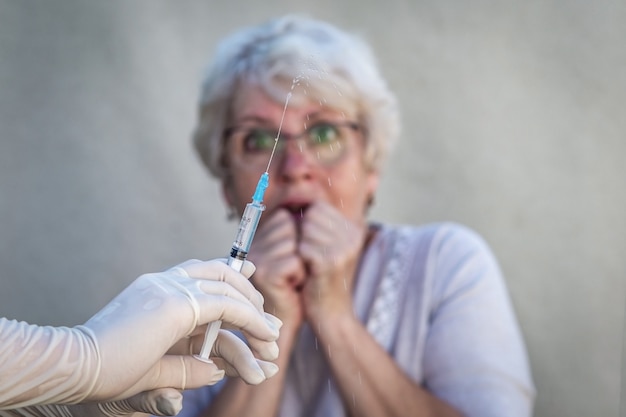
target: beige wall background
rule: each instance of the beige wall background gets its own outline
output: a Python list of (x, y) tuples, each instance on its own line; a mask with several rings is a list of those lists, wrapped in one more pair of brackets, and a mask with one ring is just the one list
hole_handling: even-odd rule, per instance
[(626, 111), (626, 2), (617, 0), (487, 0), (287, 1), (116, 0), (95, 2), (75, 0), (0, 0), (0, 314), (40, 324), (75, 325), (86, 320), (140, 273), (160, 270), (189, 258), (206, 258), (227, 255), (237, 224), (228, 222), (218, 186), (206, 176), (190, 145), (200, 75), (219, 37), (242, 25), (287, 12), (300, 12), (326, 19), (361, 34), (371, 42), (403, 109), (404, 135), (388, 165), (372, 218), (404, 224), (453, 219), (483, 233), (500, 259), (527, 342), (538, 392), (536, 417), (625, 416), (623, 378), (626, 253), (625, 201)]

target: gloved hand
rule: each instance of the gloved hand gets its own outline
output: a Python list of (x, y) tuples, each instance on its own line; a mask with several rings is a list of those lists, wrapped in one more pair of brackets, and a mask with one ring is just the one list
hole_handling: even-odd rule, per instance
[[(246, 263), (240, 275), (221, 260), (204, 262), (189, 261), (163, 273), (142, 275), (98, 313), (83, 325), (72, 328), (41, 327), (0, 319), (0, 340), (2, 348), (0, 357), (0, 409), (28, 406), (32, 404), (69, 403), (123, 399), (145, 391), (163, 387), (194, 388), (217, 382), (225, 373), (214, 364), (198, 361), (189, 355), (200, 343), (206, 323), (220, 319), (230, 327), (243, 330), (259, 359), (255, 359), (247, 345), (234, 342), (227, 332), (220, 332), (216, 346), (226, 346), (238, 353), (226, 358), (228, 366), (220, 362), (230, 374), (238, 375), (250, 383), (258, 383), (277, 372), (277, 366), (262, 361), (276, 359), (278, 352), (276, 342), (280, 320), (262, 312), (262, 297), (246, 279), (254, 270), (252, 263)], [(148, 398), (150, 393), (143, 393), (138, 398)]]
[(0, 410), (0, 417), (124, 417), (131, 416), (135, 417), (155, 415), (160, 416), (173, 416), (178, 414), (182, 408), (182, 393), (172, 388), (162, 388), (141, 393), (127, 399), (110, 402), (94, 402), (71, 405), (48, 404), (8, 410)]

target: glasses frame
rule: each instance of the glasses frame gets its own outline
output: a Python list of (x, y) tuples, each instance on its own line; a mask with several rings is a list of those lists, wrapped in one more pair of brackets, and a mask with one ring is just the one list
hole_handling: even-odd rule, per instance
[[(280, 132), (280, 136), (278, 130), (266, 129), (260, 126), (254, 127), (253, 126), (239, 125), (231, 126), (225, 129), (222, 136), (224, 153), (223, 157), (225, 162), (228, 147), (227, 142), (234, 132), (243, 130), (246, 131), (262, 130), (270, 134), (275, 140), (277, 136), (280, 144), (282, 140), (283, 145), (277, 145), (275, 157), (279, 154), (282, 148), (290, 141), (298, 141), (303, 140), (305, 143), (305, 148), (310, 150), (310, 142), (306, 136), (316, 127), (323, 125), (333, 126), (339, 128), (348, 128), (357, 133), (362, 133), (358, 136), (363, 138), (364, 132), (362, 127), (359, 123), (352, 121), (343, 121), (337, 122), (323, 121), (319, 121), (297, 134), (292, 134)], [(334, 161), (325, 163), (321, 162), (322, 165), (333, 165), (338, 161)], [(340, 155), (337, 160), (341, 159)]]

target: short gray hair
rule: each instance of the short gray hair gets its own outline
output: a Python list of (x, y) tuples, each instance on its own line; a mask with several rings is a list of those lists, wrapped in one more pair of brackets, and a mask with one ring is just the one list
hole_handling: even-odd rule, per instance
[[(239, 31), (222, 40), (219, 44), (212, 63), (205, 74), (199, 102), (199, 119), (194, 135), (194, 144), (203, 162), (213, 175), (223, 180), (228, 174), (223, 158), (223, 135), (228, 123), (238, 86), (245, 84), (259, 85), (268, 95), (283, 103), (295, 83), (305, 80), (307, 97), (340, 109), (350, 105), (357, 107), (360, 123), (366, 133), (367, 141), (365, 162), (370, 170), (380, 170), (388, 152), (396, 140), (399, 132), (399, 114), (395, 97), (380, 74), (376, 61), (369, 46), (359, 38), (342, 31), (328, 23), (300, 16), (287, 15), (258, 26), (250, 27)], [(307, 76), (312, 71), (316, 72), (313, 77)]]

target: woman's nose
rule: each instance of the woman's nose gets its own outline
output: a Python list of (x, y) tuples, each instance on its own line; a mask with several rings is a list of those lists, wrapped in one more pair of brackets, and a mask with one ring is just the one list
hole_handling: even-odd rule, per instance
[(281, 179), (288, 181), (292, 181), (310, 178), (313, 166), (309, 152), (303, 140), (295, 139), (286, 141), (279, 157), (279, 160), (277, 166)]

